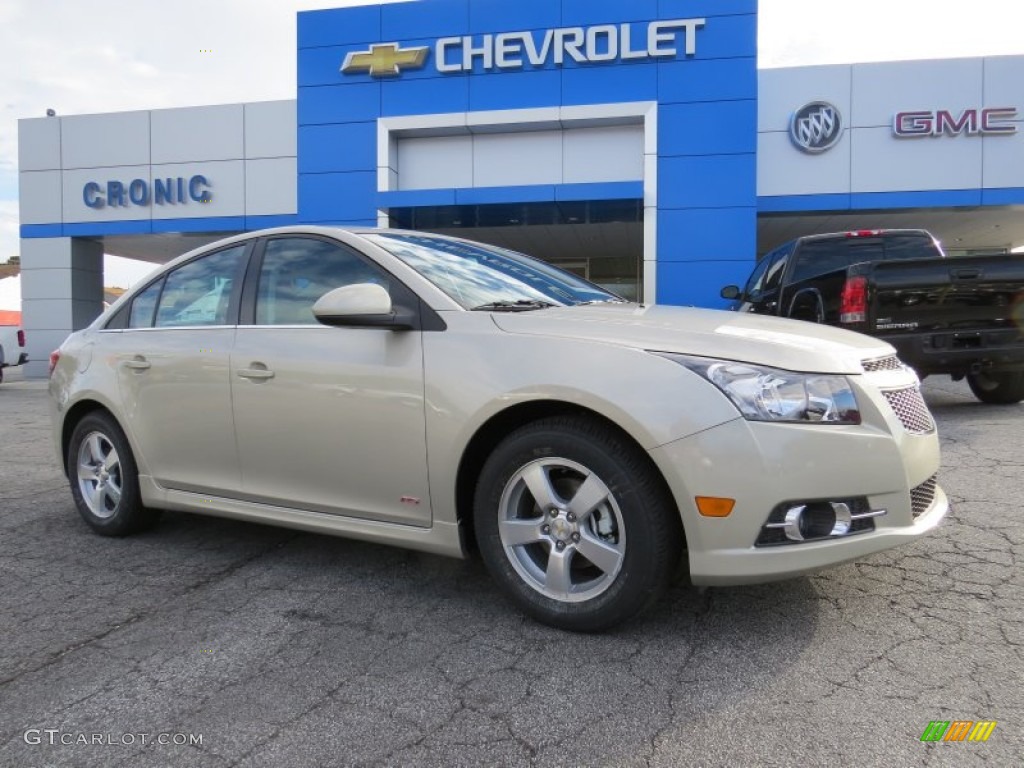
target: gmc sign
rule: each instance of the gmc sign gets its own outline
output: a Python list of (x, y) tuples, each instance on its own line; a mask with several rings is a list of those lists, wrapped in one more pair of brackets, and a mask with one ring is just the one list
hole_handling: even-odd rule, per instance
[(902, 138), (916, 138), (933, 136), (986, 135), (1015, 135), (1019, 127), (1014, 123), (1018, 115), (1018, 108), (1007, 108), (968, 109), (957, 115), (947, 110), (898, 112), (894, 119), (893, 128), (895, 136)]

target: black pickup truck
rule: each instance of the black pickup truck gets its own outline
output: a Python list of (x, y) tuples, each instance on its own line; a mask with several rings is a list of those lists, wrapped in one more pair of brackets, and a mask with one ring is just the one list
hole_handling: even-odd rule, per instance
[(802, 237), (776, 248), (758, 262), (745, 287), (727, 286), (720, 295), (733, 302), (732, 309), (794, 318), (842, 327), (879, 338), (895, 346), (902, 361), (914, 368), (922, 378), (934, 374), (950, 374), (956, 381), (966, 377), (975, 396), (985, 403), (1010, 404), (1024, 399), (1024, 256), (1012, 255), (947, 258), (933, 236), (924, 230), (866, 230)]

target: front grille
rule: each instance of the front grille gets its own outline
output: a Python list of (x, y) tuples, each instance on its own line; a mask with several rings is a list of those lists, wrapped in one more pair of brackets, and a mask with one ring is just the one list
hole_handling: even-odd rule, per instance
[(934, 431), (935, 424), (921, 394), (920, 389), (916, 386), (896, 390), (883, 390), (882, 393), (906, 430), (915, 434), (924, 434)]
[(912, 514), (915, 519), (929, 509), (934, 500), (937, 484), (937, 476), (933, 475), (928, 480), (912, 489), (910, 493), (911, 497)]
[(904, 366), (895, 354), (890, 356), (863, 361), (862, 365), (864, 372), (871, 372), (893, 370), (902, 370)]

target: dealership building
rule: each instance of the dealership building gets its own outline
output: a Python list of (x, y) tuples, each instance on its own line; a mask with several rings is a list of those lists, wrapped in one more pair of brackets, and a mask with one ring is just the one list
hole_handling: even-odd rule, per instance
[(222, 236), (265, 227), (305, 223), (416, 228), (485, 240), (539, 256), (632, 299), (716, 307), (721, 285), (743, 281), (759, 254), (801, 233), (919, 226), (935, 232), (949, 252), (1007, 251), (1024, 245), (1024, 137), (1021, 133), (1024, 57), (997, 57), (757, 70), (757, 0), (416, 0), (401, 3), (299, 13), (295, 100), (26, 119), (19, 121), (20, 219), (23, 313), (31, 361), (27, 375), (45, 375), (47, 354), (71, 331), (88, 325), (102, 309), (104, 252), (159, 263)]

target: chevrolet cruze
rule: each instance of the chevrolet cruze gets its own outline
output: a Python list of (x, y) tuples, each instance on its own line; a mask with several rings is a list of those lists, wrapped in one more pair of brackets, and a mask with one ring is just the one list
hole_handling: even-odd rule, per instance
[(886, 549), (934, 529), (949, 506), (936, 480), (940, 444), (916, 377), (885, 344), (865, 336), (795, 321), (688, 308), (637, 305), (545, 263), (500, 248), (410, 231), (300, 227), (244, 234), (189, 253), (166, 265), (51, 355), (53, 439), (81, 517), (101, 535), (122, 535), (151, 527), (164, 509), (216, 515), (362, 539), (462, 558), (475, 546), (501, 588), (521, 608), (544, 623), (579, 631), (603, 629), (630, 618), (659, 598), (684, 555), (694, 585), (729, 585), (789, 578)]

